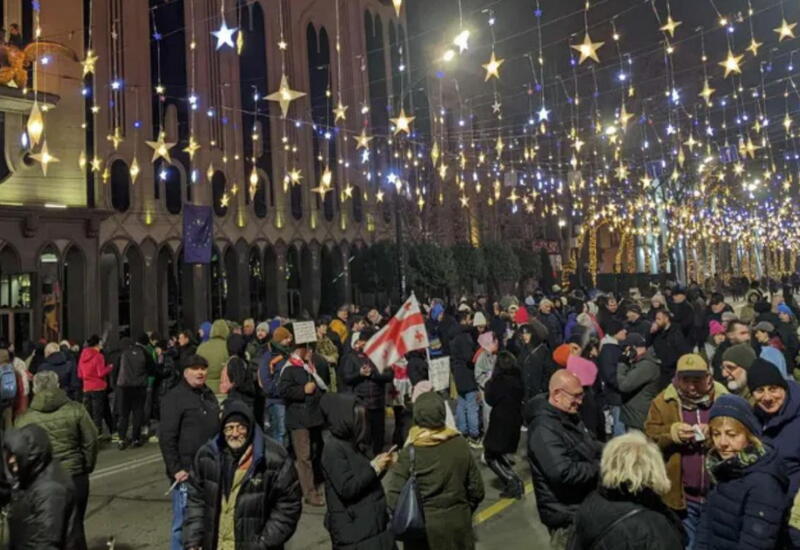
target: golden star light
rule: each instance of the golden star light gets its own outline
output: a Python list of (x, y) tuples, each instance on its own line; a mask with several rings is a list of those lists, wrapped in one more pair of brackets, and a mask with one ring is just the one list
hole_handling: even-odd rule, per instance
[(92, 173), (93, 172), (100, 172), (102, 168), (103, 160), (97, 157), (95, 157), (91, 160), (90, 164)]
[(704, 82), (704, 86), (702, 90), (698, 96), (703, 97), (707, 104), (710, 104), (710, 100), (712, 95), (716, 90), (710, 87), (709, 83), (707, 77)]
[(383, 190), (378, 190), (376, 193), (376, 200), (378, 203), (382, 203), (384, 198), (385, 193), (384, 192)]
[(488, 81), (492, 78), (499, 78), (499, 69), (505, 61), (502, 59), (497, 59), (494, 50), (488, 63), (481, 65), (486, 71), (485, 81)]
[(119, 127), (115, 128), (113, 133), (107, 136), (107, 140), (112, 143), (112, 145), (115, 151), (118, 150), (119, 146), (124, 140), (124, 139), (121, 135)]
[(735, 56), (731, 50), (729, 49), (727, 58), (723, 61), (718, 64), (725, 69), (724, 77), (727, 78), (730, 73), (741, 74), (741, 69), (739, 64), (744, 56), (743, 55)]
[(629, 172), (628, 168), (624, 163), (620, 163), (615, 171), (616, 178), (620, 180), (624, 180), (628, 178)]
[(46, 140), (43, 140), (42, 147), (39, 153), (31, 155), (31, 158), (37, 161), (41, 164), (43, 175), (47, 176), (48, 165), (51, 163), (59, 162), (59, 159), (49, 153), (49, 152)]
[(161, 131), (156, 141), (145, 141), (146, 144), (154, 150), (151, 162), (156, 162), (159, 158), (163, 158), (167, 163), (171, 163), (170, 149), (177, 144), (173, 142), (165, 142), (165, 132)]
[(372, 136), (368, 136), (366, 132), (366, 128), (363, 128), (361, 134), (356, 137), (356, 150), (364, 149), (368, 148), (370, 143), (374, 139)]
[(468, 42), (470, 35), (469, 30), (464, 29), (457, 35), (453, 41), (453, 44), (458, 47), (460, 53), (462, 53), (468, 49)]
[(34, 146), (38, 145), (42, 136), (44, 128), (44, 122), (41, 110), (38, 103), (35, 100), (31, 109), (26, 126), (27, 133), (31, 143)]
[(395, 118), (390, 118), (390, 121), (395, 127), (393, 134), (396, 135), (402, 132), (409, 134), (411, 130), (410, 129), (410, 125), (416, 117), (408, 117), (405, 112), (402, 106), (399, 116)]
[(672, 19), (671, 15), (669, 15), (665, 24), (658, 29), (662, 31), (669, 34), (670, 38), (674, 38), (674, 33), (677, 27), (683, 24), (681, 21), (676, 21)]
[(336, 107), (333, 111), (335, 115), (334, 122), (338, 122), (340, 120), (346, 120), (346, 113), (349, 107), (350, 106), (343, 105), (340, 100)]
[(279, 89), (265, 98), (266, 100), (276, 102), (281, 106), (282, 118), (286, 118), (291, 103), (296, 100), (307, 95), (303, 92), (292, 90), (290, 87), (287, 75), (283, 74), (281, 78)]
[(94, 54), (93, 50), (90, 49), (86, 51), (86, 55), (84, 59), (81, 63), (83, 67), (83, 75), (84, 77), (95, 72), (95, 67), (99, 57)]
[(604, 45), (604, 42), (592, 42), (592, 41), (588, 33), (586, 33), (583, 42), (580, 44), (570, 46), (571, 48), (576, 50), (580, 53), (579, 64), (582, 64), (585, 60), (590, 58), (599, 64), (599, 59), (597, 54), (597, 50)]
[(291, 183), (295, 185), (300, 184), (303, 178), (302, 175), (302, 171), (294, 167), (288, 174), (289, 180), (290, 178)]
[(645, 173), (645, 175), (639, 180), (643, 188), (649, 188), (653, 181), (653, 179), (648, 175), (650, 174)]
[(459, 198), (460, 203), (461, 207), (466, 208), (469, 206), (469, 198), (465, 195), (462, 194)]
[(633, 117), (633, 114), (627, 112), (625, 104), (623, 103), (621, 110), (619, 115), (620, 125), (623, 131), (625, 131), (627, 125), (631, 117)]
[(779, 42), (791, 38), (795, 38), (794, 28), (798, 23), (788, 23), (783, 17), (780, 27), (773, 29), (779, 36)]
[(189, 154), (190, 160), (193, 160), (196, 153), (201, 147), (196, 140), (193, 134), (190, 135), (188, 146), (183, 149), (183, 151)]
[(694, 138), (692, 134), (690, 134), (689, 138), (684, 144), (688, 146), (691, 153), (693, 151), (693, 147), (697, 145), (698, 143)]
[(763, 43), (756, 41), (754, 37), (753, 37), (749, 45), (746, 49), (751, 52), (754, 57), (758, 54), (758, 50), (761, 46)]
[(131, 178), (131, 183), (134, 184), (140, 173), (140, 169), (138, 161), (136, 157), (134, 157), (129, 169), (129, 173)]

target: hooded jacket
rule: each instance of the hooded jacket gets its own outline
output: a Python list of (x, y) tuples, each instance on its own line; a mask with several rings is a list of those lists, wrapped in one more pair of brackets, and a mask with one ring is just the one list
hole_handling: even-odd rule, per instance
[[(475, 544), (472, 523), (472, 515), (485, 496), (483, 483), (479, 469), (466, 441), (460, 434), (428, 446), (412, 443), (415, 449), (415, 468), (420, 497), (425, 517), (426, 540), (421, 545), (405, 541), (403, 549), (470, 550)], [(443, 399), (434, 393), (425, 393), (418, 398), (414, 405), (413, 415), (415, 427), (444, 427), (446, 414)], [(399, 454), (398, 461), (391, 470), (386, 492), (390, 509), (394, 509), (402, 489), (410, 474), (409, 444)]]
[(476, 347), (471, 332), (471, 327), (459, 325), (457, 325), (453, 332), (453, 336), (449, 343), (450, 359), (454, 381), (458, 392), (461, 396), (478, 390), (478, 386), (475, 379), (474, 368), (472, 361)]
[(517, 453), (522, 423), (522, 406), (524, 394), (524, 390), (520, 373), (517, 368), (505, 371), (496, 371), (487, 383), (485, 391), (485, 401), (491, 408), (490, 417), (483, 443), (486, 451), (490, 453), (499, 454)]
[(106, 390), (108, 386), (106, 379), (113, 369), (112, 365), (107, 365), (104, 356), (100, 351), (93, 347), (89, 347), (84, 349), (81, 353), (78, 366), (78, 376), (83, 382), (83, 391), (86, 392)]
[(521, 372), (524, 390), (524, 402), (527, 402), (539, 394), (547, 391), (547, 385), (553, 370), (550, 358), (550, 351), (546, 343), (541, 343), (534, 346), (533, 341), (523, 348), (518, 356), (517, 364)]
[(538, 512), (542, 522), (551, 530), (568, 527), (573, 523), (574, 515), (581, 503), (596, 486), (599, 475), (599, 467), (602, 445), (593, 438), (577, 414), (572, 415), (559, 410), (551, 405), (546, 394), (540, 394), (529, 405), (529, 412), (532, 417), (528, 432), (527, 452), (532, 475)]
[(19, 468), (15, 485), (11, 493), (8, 511), (8, 522), (11, 542), (8, 550), (61, 550), (65, 548), (69, 539), (75, 505), (73, 484), (59, 462), (53, 459), (52, 450), (47, 433), (40, 425), (31, 425), (8, 431), (4, 439), (5, 453), (15, 455)]
[[(237, 550), (273, 550), (282, 549), (284, 544), (294, 533), (301, 514), (301, 493), (294, 464), (283, 447), (269, 437), (264, 436), (250, 409), (240, 402), (234, 402), (227, 406), (221, 421), (222, 427), (232, 414), (239, 414), (248, 419), (252, 434), (252, 459), (237, 492), (233, 509), (233, 527)], [(206, 550), (217, 550), (223, 486), (223, 453), (227, 446), (223, 433), (219, 434), (200, 448), (195, 458), (189, 483), (188, 497), (183, 528), (184, 548), (202, 548)]]
[(618, 406), (622, 404), (622, 399), (620, 391), (618, 387), (617, 374), (619, 362), (622, 352), (622, 348), (619, 342), (610, 335), (606, 335), (601, 342), (601, 347), (597, 362), (600, 377), (603, 383), (602, 397), (606, 405), (613, 406)]
[(98, 453), (98, 430), (84, 406), (69, 399), (63, 390), (57, 388), (38, 392), (34, 397), (28, 410), (16, 420), (15, 426), (20, 427), (35, 424), (42, 427), (47, 434), (51, 443), (53, 456), (58, 459), (65, 470), (72, 476), (92, 473), (95, 467)]
[(219, 387), (222, 370), (227, 362), (229, 357), (227, 342), (229, 335), (229, 329), (227, 324), (223, 319), (218, 319), (212, 324), (209, 339), (200, 344), (197, 349), (197, 354), (205, 358), (209, 364), (208, 373), (207, 384), (212, 391), (216, 394), (220, 393)]
[(311, 395), (306, 394), (304, 388), (305, 384), (315, 380), (301, 365), (296, 366), (292, 364), (292, 355), (285, 362), (280, 372), (278, 384), (278, 394), (283, 399), (286, 406), (286, 413), (285, 422), (287, 430), (302, 429), (317, 427), (323, 425), (323, 419), (319, 404), (323, 391), (317, 386)]
[(383, 486), (369, 460), (357, 447), (356, 441), (362, 428), (356, 426), (355, 412), (356, 396), (349, 394), (324, 394), (320, 404), (330, 431), (322, 451), (321, 464), (325, 480), (326, 504), (325, 527), (329, 531), (333, 548), (344, 550), (388, 550), (394, 548), (393, 537), (388, 528), (388, 514)]
[(787, 502), (786, 495), (788, 481), (784, 473), (782, 460), (774, 450), (766, 447), (766, 453), (751, 464), (743, 465), (736, 457), (718, 463), (710, 470), (717, 482), (709, 493), (707, 502), (698, 527), (694, 549), (699, 550), (727, 550), (732, 549), (771, 550), (777, 547)]
[(47, 357), (39, 367), (37, 372), (51, 371), (57, 373), (59, 380), (59, 387), (63, 389), (71, 399), (76, 397), (79, 392), (81, 387), (81, 383), (77, 376), (76, 365), (64, 352), (58, 351)]
[(629, 428), (643, 430), (651, 402), (659, 392), (660, 364), (652, 349), (648, 349), (644, 355), (631, 363), (620, 363), (617, 372), (617, 386), (621, 393), (622, 404), (621, 413), (621, 421)]
[[(394, 375), (393, 370), (388, 368), (383, 372), (379, 371), (370, 358), (361, 350), (351, 349), (344, 357), (341, 369), (344, 382), (361, 401), (365, 408), (373, 410), (386, 408), (386, 385), (392, 382)], [(369, 367), (371, 374), (366, 377), (361, 375), (361, 367)]]

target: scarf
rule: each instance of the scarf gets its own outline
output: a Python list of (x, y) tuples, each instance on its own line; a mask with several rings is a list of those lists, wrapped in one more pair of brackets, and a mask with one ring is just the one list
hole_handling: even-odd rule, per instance
[(725, 478), (734, 478), (742, 476), (744, 470), (755, 463), (767, 453), (766, 448), (753, 445), (749, 445), (729, 459), (722, 459), (715, 450), (707, 454), (706, 461), (706, 469), (709, 473), (714, 484), (719, 483), (718, 477), (722, 473)]
[(311, 364), (305, 362), (294, 354), (292, 354), (289, 359), (289, 363), (293, 366), (298, 367), (302, 367), (314, 380), (317, 386), (322, 390), (326, 392), (329, 390), (327, 385), (316, 372), (316, 368)]
[(415, 425), (411, 427), (408, 437), (406, 441), (406, 445), (411, 444), (417, 447), (433, 447), (445, 442), (461, 434), (457, 430), (447, 426), (435, 429), (429, 428), (424, 428)]

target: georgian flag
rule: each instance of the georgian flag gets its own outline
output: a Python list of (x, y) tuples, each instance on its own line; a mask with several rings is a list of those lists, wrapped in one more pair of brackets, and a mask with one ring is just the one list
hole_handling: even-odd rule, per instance
[(425, 324), (425, 320), (416, 297), (412, 294), (383, 328), (378, 332), (365, 344), (364, 353), (369, 357), (379, 370), (383, 371), (401, 359), (410, 351), (427, 348), (429, 344)]

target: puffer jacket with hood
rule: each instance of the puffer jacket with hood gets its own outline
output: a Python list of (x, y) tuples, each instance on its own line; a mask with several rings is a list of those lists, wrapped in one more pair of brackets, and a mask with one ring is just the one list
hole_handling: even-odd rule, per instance
[(220, 392), (220, 380), (222, 371), (228, 360), (229, 356), (227, 342), (229, 335), (229, 329), (226, 321), (219, 319), (212, 324), (210, 332), (210, 338), (206, 341), (200, 344), (197, 349), (197, 354), (206, 359), (209, 365), (207, 383), (208, 387), (218, 395)]
[[(61, 550), (67, 547), (75, 508), (74, 487), (70, 478), (58, 461), (54, 460), (47, 432), (39, 425), (31, 425), (18, 429), (9, 430), (4, 437), (4, 450), (6, 455), (13, 454), (16, 458), (19, 470), (15, 477), (8, 508), (8, 520), (10, 540), (9, 550)], [(0, 500), (0, 506), (8, 503)]]
[(104, 356), (100, 351), (93, 347), (89, 347), (84, 349), (81, 353), (78, 366), (78, 376), (83, 382), (83, 391), (86, 392), (107, 390), (108, 385), (105, 378), (111, 373), (113, 366), (107, 364)]
[(358, 446), (357, 438), (362, 427), (357, 425), (355, 414), (356, 396), (351, 394), (325, 394), (320, 404), (330, 431), (322, 451), (321, 463), (326, 483), (325, 487), (327, 507), (325, 525), (330, 534), (333, 548), (344, 550), (388, 550), (394, 548), (393, 537), (388, 528), (388, 514), (384, 491), (380, 478), (372, 467), (368, 458)]
[(77, 371), (75, 363), (62, 351), (58, 351), (48, 356), (39, 368), (37, 372), (51, 371), (57, 373), (59, 380), (59, 387), (63, 389), (70, 398), (75, 398), (80, 391), (81, 383), (77, 375)]
[(21, 427), (33, 424), (41, 426), (46, 432), (51, 442), (53, 455), (71, 475), (89, 474), (94, 470), (98, 453), (98, 430), (84, 406), (68, 399), (64, 391), (57, 388), (41, 391), (35, 395), (28, 410), (16, 420), (15, 425)]
[[(280, 550), (294, 533), (301, 514), (301, 492), (294, 463), (281, 445), (263, 434), (254, 419), (251, 409), (238, 400), (225, 407), (220, 425), (224, 426), (228, 418), (234, 413), (248, 418), (251, 429), (252, 460), (238, 489), (233, 511), (233, 526), (236, 550)], [(218, 550), (219, 523), (223, 497), (223, 471), (224, 455), (228, 451), (225, 436), (221, 433), (201, 447), (195, 458), (189, 483), (188, 499), (182, 534), (185, 548), (201, 548), (205, 550)]]
[(617, 372), (617, 387), (621, 391), (622, 403), (620, 418), (626, 427), (643, 431), (645, 421), (649, 411), (651, 402), (659, 392), (660, 386), (660, 363), (652, 349), (648, 349), (644, 355), (631, 363), (620, 363)]

